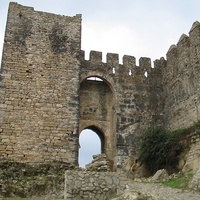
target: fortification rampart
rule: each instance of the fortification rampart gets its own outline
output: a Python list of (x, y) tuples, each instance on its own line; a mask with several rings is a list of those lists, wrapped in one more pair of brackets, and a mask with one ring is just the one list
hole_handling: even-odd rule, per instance
[[(123, 58), (123, 63), (119, 65), (119, 55), (117, 54), (108, 53), (106, 57), (106, 62), (102, 62), (102, 52), (92, 51), (91, 50), (89, 60), (84, 60), (84, 51), (82, 51), (82, 55), (80, 71), (80, 83), (86, 81), (88, 77), (98, 77), (104, 80), (109, 87), (112, 94), (112, 103), (113, 111), (110, 116), (110, 123), (109, 127), (112, 127), (110, 132), (114, 132), (108, 141), (116, 140), (116, 144), (118, 164), (121, 165), (128, 155), (137, 154), (137, 136), (141, 135), (144, 130), (149, 126), (154, 124), (163, 125), (162, 116), (163, 102), (162, 91), (162, 70), (165, 66), (166, 62), (164, 58), (155, 61), (152, 68), (150, 58), (139, 58), (139, 66), (136, 66), (135, 57), (126, 55)], [(90, 110), (95, 110), (92, 104), (91, 106), (85, 106), (92, 109)], [(112, 149), (115, 145), (111, 145)], [(106, 125), (103, 126), (108, 128)]]
[[(151, 66), (151, 59), (143, 57), (139, 59), (139, 66), (136, 65), (135, 57), (126, 55), (123, 58), (123, 63), (119, 64), (119, 54), (107, 53), (106, 63), (102, 61), (102, 53), (97, 51), (91, 51), (89, 60), (85, 60), (84, 51), (81, 50), (81, 15), (70, 17), (35, 11), (33, 8), (22, 6), (16, 3), (10, 3), (7, 22), (3, 51), (0, 79), (0, 156), (1, 162), (11, 163), (10, 168), (13, 174), (13, 166), (25, 166), (28, 172), (29, 166), (33, 166), (32, 171), (37, 172), (40, 165), (44, 165), (46, 175), (51, 174), (51, 166), (55, 164), (53, 175), (60, 171), (60, 167), (63, 163), (61, 173), (72, 165), (78, 165), (79, 135), (82, 130), (89, 128), (95, 131), (100, 138), (102, 145), (101, 149), (107, 156), (111, 170), (116, 170), (117, 166), (122, 166), (130, 156), (138, 156), (138, 137), (150, 126), (163, 125), (167, 128), (174, 129), (186, 127), (195, 121), (199, 120), (200, 98), (200, 87), (199, 83), (200, 77), (199, 69), (200, 57), (200, 25), (198, 21), (194, 23), (188, 35), (183, 34), (176, 45), (172, 45), (167, 53), (167, 59), (162, 58), (154, 61), (154, 66)], [(99, 77), (101, 81), (90, 79), (90, 77)], [(93, 145), (92, 141), (88, 141), (89, 145)], [(21, 180), (21, 173), (18, 178)]]
[(172, 45), (167, 53), (167, 65), (165, 69), (164, 67), (163, 73), (164, 97), (165, 101), (164, 108), (164, 121), (167, 128), (175, 129), (189, 126), (195, 121), (199, 121), (199, 94), (199, 64), (200, 36), (199, 37), (200, 30), (200, 26), (199, 22), (195, 22), (192, 27), (189, 33), (189, 36), (183, 34), (178, 41), (177, 45)]
[[(101, 73), (101, 76), (106, 76), (103, 78), (108, 79), (106, 78), (110, 76), (113, 77), (120, 77), (120, 78), (125, 80), (128, 78), (132, 77), (131, 81), (137, 81), (137, 79), (139, 75), (141, 79), (144, 78), (150, 78), (148, 77), (152, 75), (151, 74), (155, 74), (157, 72), (161, 72), (159, 61), (164, 61), (164, 57), (159, 60), (155, 60), (152, 67), (150, 58), (142, 57), (139, 59), (139, 63), (138, 67), (136, 64), (136, 60), (134, 56), (124, 55), (122, 59), (122, 64), (119, 63), (119, 55), (114, 53), (107, 53), (106, 58), (106, 62), (103, 62), (102, 57), (102, 52), (96, 51), (91, 51), (90, 53), (89, 60), (85, 60), (85, 53), (86, 52), (82, 51), (81, 56), (81, 68), (82, 66), (84, 72), (88, 71), (88, 74), (81, 73), (81, 80), (82, 80), (86, 77), (94, 76), (94, 73), (98, 72)], [(90, 69), (84, 69), (88, 67)], [(153, 76), (155, 79), (154, 75)]]
[[(151, 66), (151, 59), (143, 57), (139, 59), (138, 67), (134, 56), (124, 55), (122, 64), (119, 64), (119, 54), (107, 53), (106, 62), (102, 62), (102, 52), (91, 51), (89, 60), (85, 60), (84, 51), (81, 50), (81, 15), (70, 17), (35, 11), (33, 8), (11, 3), (8, 14), (2, 60), (0, 88), (0, 155), (3, 160), (17, 162), (40, 162), (44, 163), (63, 162), (72, 165), (78, 165), (79, 134), (82, 130), (89, 128), (96, 131), (102, 141), (102, 152), (106, 153), (112, 170), (116, 169), (117, 165), (123, 165), (125, 159), (133, 155), (137, 156), (138, 152), (137, 145), (137, 136), (141, 135), (150, 125), (163, 125), (168, 128), (173, 129), (189, 126), (194, 121), (199, 120), (199, 75), (200, 27), (199, 23), (195, 22), (188, 36), (182, 35), (177, 45), (172, 45), (167, 53), (167, 59), (162, 58), (154, 61), (154, 66)], [(90, 77), (99, 77), (102, 82), (87, 79)]]

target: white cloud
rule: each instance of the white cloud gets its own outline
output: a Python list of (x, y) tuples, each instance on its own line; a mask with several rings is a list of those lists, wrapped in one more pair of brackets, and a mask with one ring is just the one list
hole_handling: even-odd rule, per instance
[(135, 32), (128, 27), (123, 25), (110, 26), (109, 24), (104, 25), (97, 23), (99, 24), (85, 24), (83, 25), (82, 36), (82, 49), (86, 51), (87, 53), (91, 50), (96, 50), (104, 52), (104, 54), (109, 52), (110, 53), (117, 53), (121, 55), (127, 54), (132, 55), (137, 53), (137, 49), (140, 53), (145, 47), (141, 44), (143, 43)]

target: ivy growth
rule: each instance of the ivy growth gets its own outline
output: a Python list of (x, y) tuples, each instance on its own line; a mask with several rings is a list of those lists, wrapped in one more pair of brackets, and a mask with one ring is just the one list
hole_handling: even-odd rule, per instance
[(182, 147), (179, 143), (180, 134), (175, 134), (160, 127), (152, 127), (147, 130), (143, 135), (141, 139), (141, 144), (140, 148), (141, 152), (140, 156), (140, 160), (144, 165), (152, 176), (157, 170), (164, 168), (168, 170), (169, 171), (176, 171), (176, 166), (178, 162), (178, 156), (180, 155)]

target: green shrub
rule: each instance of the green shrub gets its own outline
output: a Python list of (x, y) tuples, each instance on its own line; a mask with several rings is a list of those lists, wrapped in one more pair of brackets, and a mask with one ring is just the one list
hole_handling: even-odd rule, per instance
[(174, 134), (174, 132), (166, 131), (165, 129), (158, 127), (152, 127), (147, 130), (143, 135), (141, 139), (141, 144), (140, 149), (141, 153), (140, 156), (140, 160), (145, 166), (151, 175), (155, 173), (158, 170), (164, 168), (168, 170), (169, 171), (175, 171), (178, 160), (178, 155), (179, 155), (181, 151), (181, 147), (179, 144), (179, 140), (180, 134)]

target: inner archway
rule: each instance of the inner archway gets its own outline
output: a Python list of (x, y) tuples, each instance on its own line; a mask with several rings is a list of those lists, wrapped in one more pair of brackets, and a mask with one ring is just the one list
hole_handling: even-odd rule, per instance
[(79, 140), (79, 146), (80, 144), (79, 153), (79, 166), (84, 168), (86, 164), (87, 164), (91, 163), (93, 155), (95, 155), (103, 153), (104, 151), (105, 142), (103, 134), (96, 128), (94, 127), (90, 127), (86, 129), (85, 129), (80, 133)]
[(114, 115), (115, 113), (114, 94), (113, 89), (108, 81), (103, 78), (99, 76), (87, 76), (81, 81), (80, 88), (80, 113), (79, 130), (81, 131), (87, 128), (92, 129), (99, 136), (101, 143), (101, 153), (105, 153), (108, 161), (110, 170), (114, 171), (116, 166), (115, 157), (116, 153), (115, 132), (115, 119)]

